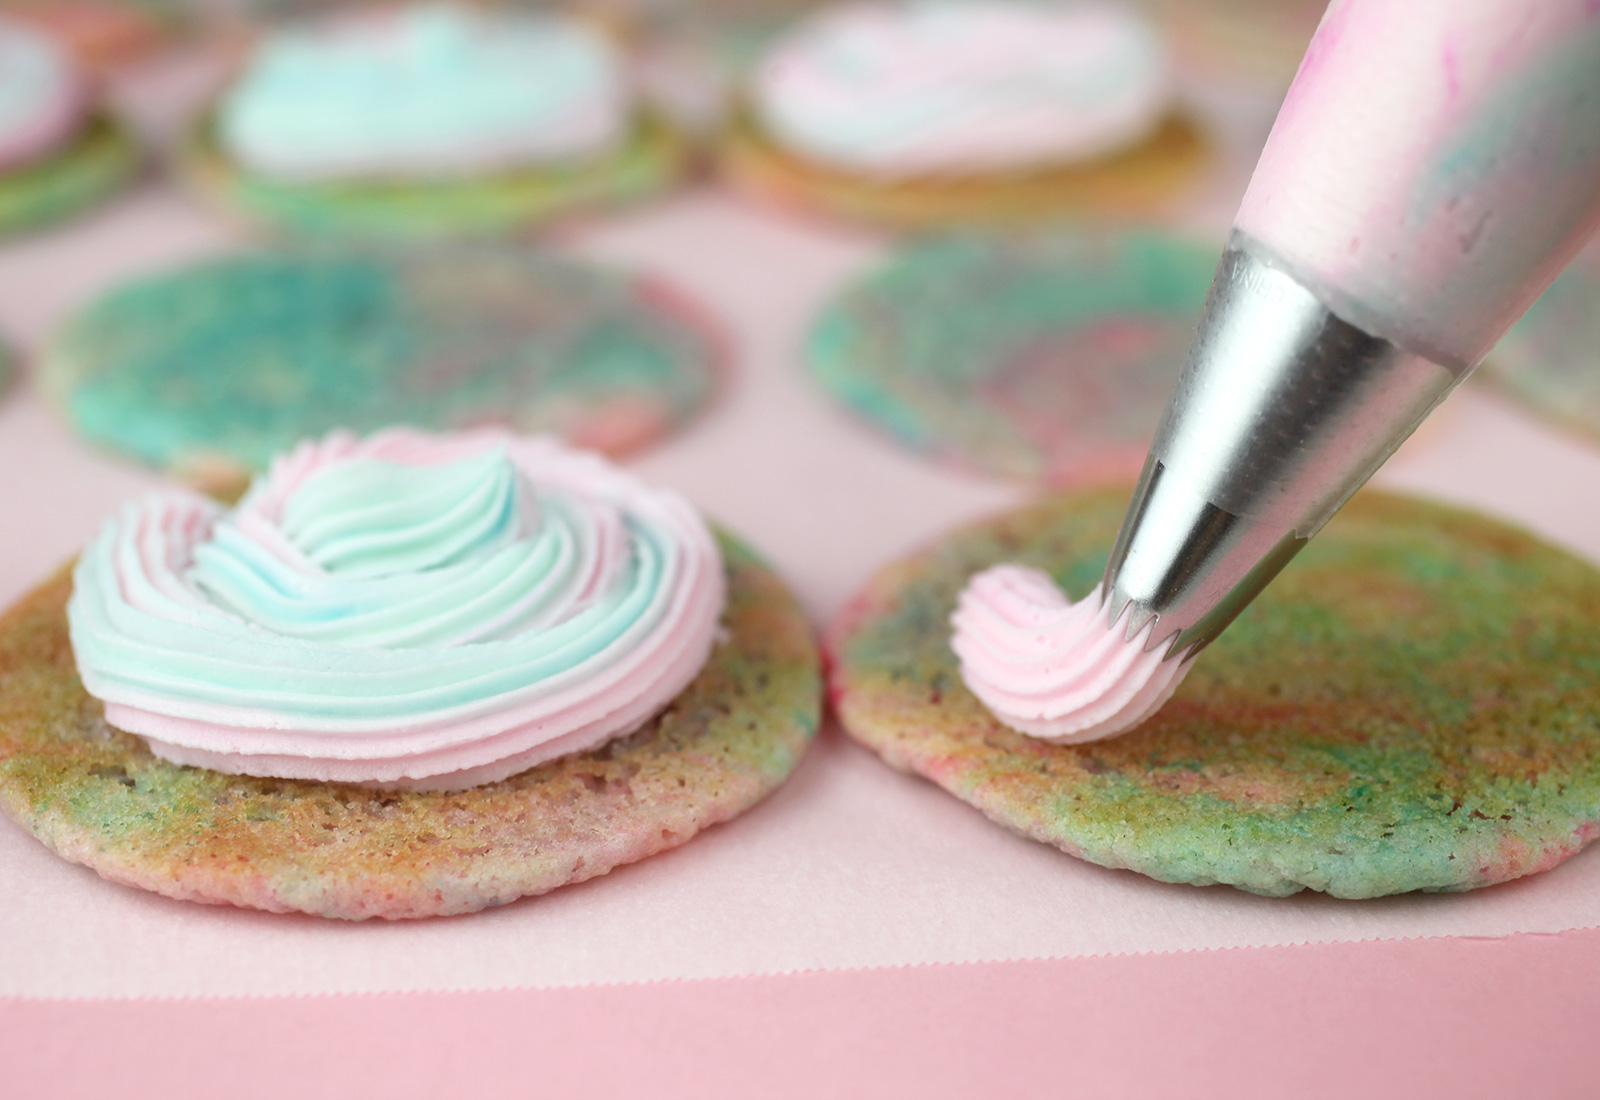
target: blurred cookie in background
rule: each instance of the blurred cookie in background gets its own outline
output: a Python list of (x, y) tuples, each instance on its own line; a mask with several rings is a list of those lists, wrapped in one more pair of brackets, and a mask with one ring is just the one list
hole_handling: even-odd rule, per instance
[(672, 127), (638, 101), (624, 56), (610, 37), (588, 22), (552, 13), (420, 3), (401, 7), (361, 7), (265, 31), (194, 136), (183, 160), (184, 175), (204, 195), (247, 220), (290, 233), (388, 239), (487, 237), (522, 230), (558, 216), (654, 194), (675, 182), (686, 168), (686, 145)]
[(101, 109), (96, 85), (90, 73), (56, 38), (32, 25), (0, 14), (0, 234), (34, 229), (79, 212), (113, 192), (134, 174), (141, 158), (135, 142), (120, 124)]
[(554, 433), (577, 445), (620, 455), (679, 429), (711, 400), (724, 367), (724, 343), (697, 309), (655, 281), (518, 247), (459, 246), (403, 251), (313, 247), (255, 251), (198, 262), (116, 288), (67, 321), (46, 348), (38, 370), (38, 388), (85, 440), (211, 489), (233, 489), (296, 440), (338, 429), (366, 432), (397, 424), (442, 431), (500, 422), (525, 433)]
[(1001, 238), (962, 236), (913, 244), (840, 294), (823, 312), (811, 331), (806, 354), (812, 374), (830, 394), (865, 421), (916, 452), (982, 472), (1058, 486), (1137, 474), (1187, 351), (1216, 264), (1216, 248), (1162, 232), (1061, 232)]
[(1096, 2), (1020, 4), (998, 0), (952, 0), (944, 3), (863, 3), (827, 8), (799, 22), (768, 49), (750, 72), (725, 135), (720, 163), (729, 181), (746, 193), (791, 209), (894, 229), (1028, 223), (1071, 216), (1146, 215), (1174, 199), (1207, 162), (1207, 141), (1175, 101), (1167, 50), (1155, 26), (1131, 8)]
[[(896, 768), (921, 775), (1016, 832), (1102, 866), (1129, 869), (1164, 882), (1236, 888), (1277, 898), (1309, 889), (1352, 900), (1420, 890), (1458, 892), (1543, 872), (1583, 849), (1600, 825), (1600, 570), (1491, 517), (1422, 500), (1362, 490), (1221, 637), (1205, 648), (1170, 702), (1120, 737), (1073, 744), (1056, 743), (1007, 726), (973, 693), (952, 645), (951, 617), (973, 577), (1001, 565), (1024, 566), (1059, 600), (1091, 598), (1128, 505), (1129, 485), (1057, 495), (958, 530), (877, 572), (836, 618), (825, 636), (831, 702), (844, 730)], [(1058, 608), (1021, 597), (994, 631), (1011, 642), (1013, 684), (1036, 684), (1028, 635), (1049, 637), (1063, 619)]]

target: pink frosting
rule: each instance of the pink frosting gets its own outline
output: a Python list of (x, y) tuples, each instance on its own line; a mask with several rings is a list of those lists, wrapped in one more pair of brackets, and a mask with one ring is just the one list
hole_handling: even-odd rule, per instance
[(1189, 668), (1189, 659), (1163, 660), (1164, 646), (1147, 653), (1154, 621), (1131, 640), (1115, 629), (1099, 589), (1074, 605), (1043, 570), (1003, 563), (971, 577), (952, 617), (952, 643), (966, 687), (1004, 724), (1022, 733), (1057, 743), (1081, 743), (1107, 738), (1134, 728), (1169, 700)]
[(1593, 0), (1334, 0), (1308, 51), (1255, 171), (1235, 224), (1284, 259), (1350, 321), (1446, 364), (1468, 365), (1479, 361), (1592, 234), (1600, 217), (1600, 4)]
[(822, 9), (777, 42), (754, 74), (753, 99), (764, 126), (786, 146), (822, 161), (883, 176), (1007, 169), (1098, 157), (1132, 145), (1153, 132), (1170, 105), (1172, 93), (1166, 55), (1154, 30), (1129, 7), (1096, 2), (1016, 3), (1011, 0), (938, 0), (914, 3), (855, 3)]
[[(126, 508), (81, 558), (69, 617), (81, 675), (113, 725), (144, 736), (157, 756), (232, 773), (449, 790), (497, 780), (561, 755), (589, 749), (636, 729), (678, 695), (702, 667), (715, 641), (725, 590), (720, 554), (707, 527), (689, 504), (670, 492), (653, 489), (595, 455), (572, 451), (552, 440), (488, 431), (441, 437), (395, 429), (363, 440), (339, 433), (281, 457), (230, 516), (194, 493), (166, 492)], [(503, 468), (488, 488), (520, 503), (521, 517), (507, 527), (501, 507), (485, 509), (490, 536), (462, 555), (450, 546), (412, 580), (388, 562), (363, 567), (358, 555), (373, 541), (364, 525), (347, 517), (381, 513), (388, 500), (370, 492), (351, 509), (296, 520), (292, 504), (321, 475), (353, 461), (372, 460), (401, 467), (443, 467), (480, 458), (488, 471), (503, 454), (521, 481), (507, 493)], [(273, 594), (262, 598), (261, 612), (219, 596), (197, 564), (226, 527), (228, 539), (262, 557)], [(524, 575), (497, 569), (496, 554), (519, 560), (520, 542), (552, 530), (565, 517), (575, 533), (560, 568)], [(279, 598), (285, 592), (321, 599), (331, 589), (335, 608), (347, 603), (361, 633), (359, 642), (328, 642), (322, 618)], [(640, 611), (598, 645), (584, 623), (630, 591)], [(456, 583), (418, 596), (420, 624), (370, 599), (374, 591), (398, 592)], [(347, 527), (317, 546), (348, 557), (343, 566), (318, 564), (306, 550), (306, 528)], [(426, 509), (400, 520), (399, 554), (410, 553), (410, 533), (431, 522)], [(643, 581), (642, 555), (663, 564), (655, 581)], [(520, 669), (552, 661), (556, 671), (522, 679)], [(439, 527), (449, 539), (460, 526), (452, 513)]]

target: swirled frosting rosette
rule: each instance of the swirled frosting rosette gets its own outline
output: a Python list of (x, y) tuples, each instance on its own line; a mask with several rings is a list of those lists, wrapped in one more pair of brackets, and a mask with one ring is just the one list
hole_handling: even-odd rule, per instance
[(1166, 659), (1165, 645), (1146, 651), (1155, 625), (1154, 619), (1131, 641), (1109, 620), (1109, 609), (1098, 588), (1083, 600), (1073, 604), (1043, 570), (1003, 563), (971, 576), (952, 616), (951, 647), (959, 659), (962, 681), (997, 719), (1018, 732), (1056, 743), (1082, 743), (1116, 736), (1144, 722), (1169, 700), (1189, 670), (1192, 657)]
[(753, 105), (764, 127), (786, 146), (824, 163), (883, 176), (998, 171), (1089, 159), (1133, 145), (1153, 132), (1170, 106), (1172, 92), (1165, 53), (1155, 33), (1137, 14), (1103, 3), (1028, 4), (1001, 0), (915, 0), (905, 3), (860, 2), (824, 9), (779, 42), (763, 59), (752, 88)]
[(499, 780), (554, 757), (586, 750), (633, 731), (664, 708), (696, 675), (712, 650), (724, 599), (723, 567), (714, 539), (695, 509), (674, 493), (652, 489), (601, 459), (549, 440), (488, 431), (441, 437), (398, 428), (363, 439), (338, 432), (281, 456), (232, 511), (187, 491), (162, 492), (126, 507), (87, 549), (76, 567), (68, 618), (80, 676), (111, 724), (142, 736), (164, 760), (242, 774), (452, 790)]
[(574, 19), (520, 12), (484, 12), (449, 4), (416, 4), (392, 10), (362, 12), (280, 31), (263, 42), (243, 76), (222, 101), (219, 134), (233, 157), (251, 170), (277, 178), (311, 182), (391, 175), (450, 177), (601, 156), (624, 142), (631, 122), (631, 92), (615, 50), (600, 33)]

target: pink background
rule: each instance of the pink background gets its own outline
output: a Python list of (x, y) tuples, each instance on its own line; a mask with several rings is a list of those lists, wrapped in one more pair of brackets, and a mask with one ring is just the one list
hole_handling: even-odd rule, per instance
[(220, 1094), (235, 1098), (536, 1096), (799, 1100), (830, 1096), (948, 1098), (1003, 1096), (1126, 1098), (1294, 1097), (1301, 1100), (1395, 1097), (1590, 1099), (1600, 1084), (1591, 1028), (1599, 1007), (1600, 933), (1455, 939), (872, 970), (562, 990), (264, 1000), (111, 1002), (0, 1002), (0, 1063), (17, 1095), (166, 1097)]
[[(214, 1088), (235, 1095), (557, 1093), (568, 1096), (1033, 1095), (1597, 1095), (1600, 1064), (1581, 1041), (1594, 1017), (1600, 929), (1600, 854), (1590, 850), (1547, 875), (1467, 895), (1345, 903), (1317, 896), (1262, 900), (1227, 889), (1179, 888), (1089, 866), (1001, 831), (925, 783), (892, 772), (830, 728), (789, 785), (746, 817), (669, 854), (581, 886), (472, 917), (397, 925), (349, 925), (176, 903), (104, 883), (0, 820), (0, 1093), (184, 1095)], [(668, 276), (729, 324), (740, 372), (725, 399), (692, 431), (636, 462), (646, 477), (675, 486), (767, 551), (822, 623), (876, 565), (963, 521), (1023, 499), (1019, 488), (937, 469), (903, 454), (830, 406), (803, 378), (797, 353), (807, 322), (827, 294), (882, 254), (872, 237), (781, 221), (705, 190), (569, 235), (571, 249)], [(1485, 390), (1469, 386), (1380, 475), (1385, 483), (1483, 507), (1600, 561), (1600, 451), (1538, 425)], [(229, 245), (238, 235), (156, 184), (61, 232), (0, 246), (0, 330), (32, 349), (74, 305), (125, 275)], [(0, 600), (9, 601), (82, 544), (111, 506), (155, 479), (76, 445), (22, 386), (0, 396)], [(1195, 232), (1220, 245), (1237, 179), (1187, 216)]]

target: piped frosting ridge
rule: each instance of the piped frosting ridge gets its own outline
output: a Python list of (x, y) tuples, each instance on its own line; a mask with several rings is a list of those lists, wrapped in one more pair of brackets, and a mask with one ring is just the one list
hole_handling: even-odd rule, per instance
[(189, 491), (160, 492), (123, 508), (79, 558), (67, 617), (85, 689), (105, 703), (109, 723), (144, 737), (163, 759), (242, 774), (452, 790), (494, 781), (560, 755), (589, 749), (636, 729), (666, 706), (697, 674), (713, 647), (725, 591), (720, 554), (706, 524), (682, 497), (649, 487), (595, 455), (570, 450), (551, 439), (486, 430), (448, 437), (395, 428), (362, 440), (339, 432), (282, 455), (231, 512)]

